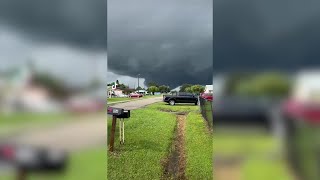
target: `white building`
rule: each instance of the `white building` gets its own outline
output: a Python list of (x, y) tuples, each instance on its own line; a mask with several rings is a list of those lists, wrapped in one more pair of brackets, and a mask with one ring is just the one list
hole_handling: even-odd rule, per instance
[(206, 84), (204, 93), (213, 93), (213, 85), (207, 85)]

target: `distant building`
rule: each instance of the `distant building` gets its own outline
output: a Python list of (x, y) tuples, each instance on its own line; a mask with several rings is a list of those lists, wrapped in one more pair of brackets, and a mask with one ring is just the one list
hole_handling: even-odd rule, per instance
[(22, 66), (17, 68), (13, 68), (8, 71), (1, 74), (0, 77), (0, 91), (1, 95), (0, 100), (0, 107), (1, 107), (0, 111), (7, 112), (27, 111), (30, 112), (50, 112), (59, 110), (58, 104), (52, 100), (50, 95), (48, 89), (35, 84), (32, 81), (33, 73), (31, 69), (27, 66)]
[(171, 90), (171, 92), (179, 92), (181, 88), (181, 86), (179, 86)]
[(213, 85), (207, 85), (206, 84), (204, 93), (213, 93)]
[(114, 89), (113, 92), (115, 96), (119, 96), (119, 97), (124, 95), (123, 92), (123, 90), (119, 89)]

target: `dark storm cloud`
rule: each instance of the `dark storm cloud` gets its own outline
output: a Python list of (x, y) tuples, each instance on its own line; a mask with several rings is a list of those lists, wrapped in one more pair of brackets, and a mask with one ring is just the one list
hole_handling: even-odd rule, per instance
[(244, 0), (240, 1), (234, 0), (216, 0), (214, 7), (214, 72), (232, 71), (239, 70), (256, 70), (275, 69), (291, 71), (306, 67), (320, 66), (320, 52), (318, 48), (320, 44), (320, 12), (318, 9), (320, 5), (320, 1), (311, 0), (305, 1), (300, 0), (284, 1), (272, 0), (268, 1), (262, 0)]
[(190, 0), (166, 0), (162, 1), (152, 0), (143, 0), (135, 1), (124, 0), (120, 1), (108, 1), (108, 69), (122, 75), (136, 76), (138, 74), (146, 78), (146, 82), (155, 81), (161, 84), (166, 84), (172, 87), (185, 83), (194, 83), (207, 84), (211, 83), (212, 73), (212, 0), (204, 0), (200, 1)]
[(13, 26), (21, 32), (25, 33), (39, 39), (44, 39), (47, 41), (57, 41), (87, 48), (102, 49), (106, 49), (106, 0), (56, 0), (52, 1), (48, 0), (29, 0), (25, 1), (17, 0), (0, 0), (0, 23), (7, 24)]

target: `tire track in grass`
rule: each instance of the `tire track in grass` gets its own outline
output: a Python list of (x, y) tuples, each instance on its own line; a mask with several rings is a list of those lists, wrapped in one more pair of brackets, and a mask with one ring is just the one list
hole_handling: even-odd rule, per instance
[(178, 113), (176, 118), (177, 120), (177, 124), (175, 132), (176, 135), (171, 148), (171, 151), (167, 159), (165, 160), (164, 165), (164, 175), (163, 179), (184, 180), (186, 179), (185, 173), (186, 165), (186, 161), (185, 140), (185, 136), (186, 118), (186, 114), (184, 113)]

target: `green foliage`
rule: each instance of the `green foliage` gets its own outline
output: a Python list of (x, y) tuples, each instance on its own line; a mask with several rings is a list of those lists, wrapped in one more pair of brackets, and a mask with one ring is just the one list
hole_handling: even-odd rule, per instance
[(190, 87), (192, 93), (196, 94), (200, 94), (200, 93), (204, 92), (205, 88), (204, 86), (198, 85), (194, 85)]
[(180, 89), (180, 92), (186, 92), (186, 88), (190, 87), (193, 85), (191, 84), (183, 84)]
[(155, 86), (150, 86), (148, 89), (148, 91), (152, 93), (154, 95), (155, 92), (159, 92), (159, 88)]
[(213, 165), (213, 134), (209, 133), (202, 117), (200, 113), (192, 112), (187, 116), (186, 131), (186, 152), (187, 162), (186, 175), (188, 179), (195, 179), (212, 180), (213, 170), (212, 163)]
[(184, 92), (187, 92), (192, 93), (192, 91), (191, 87), (186, 87), (188, 88), (185, 88)]
[(116, 84), (114, 83), (113, 81), (112, 83), (108, 83), (107, 86), (112, 86)]
[(243, 81), (235, 86), (234, 92), (237, 94), (241, 95), (260, 96), (264, 96), (279, 97), (288, 95), (289, 92), (291, 87), (291, 84), (287, 77), (281, 74), (277, 73), (262, 73), (247, 79), (247, 80)]
[[(117, 140), (115, 143), (115, 154), (108, 153), (107, 179), (120, 179), (124, 180), (139, 179), (143, 180), (146, 179), (159, 179), (163, 174), (163, 170), (161, 162), (166, 157), (170, 146), (174, 137), (174, 130), (176, 123), (176, 118), (174, 114), (158, 111), (148, 107), (146, 108), (134, 110), (129, 121), (125, 122), (125, 136), (126, 144), (121, 146)], [(108, 117), (108, 133), (110, 133), (111, 126), (111, 122)], [(116, 133), (116, 137), (119, 137), (117, 129)]]
[(287, 76), (283, 74), (276, 72), (265, 72), (263, 73), (254, 74), (252, 73), (237, 73), (230, 76), (227, 81), (226, 86), (226, 94), (234, 94), (248, 96), (255, 96), (278, 97), (282, 97), (288, 95), (291, 88), (291, 82)]
[(159, 91), (162, 93), (166, 93), (170, 92), (170, 90), (169, 86), (168, 86), (163, 85), (159, 86)]

